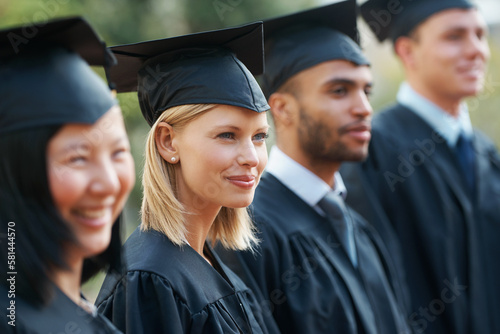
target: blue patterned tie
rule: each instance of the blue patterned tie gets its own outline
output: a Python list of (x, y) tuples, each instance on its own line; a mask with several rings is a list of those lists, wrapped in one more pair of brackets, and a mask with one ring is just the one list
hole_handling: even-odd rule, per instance
[(333, 225), (336, 233), (343, 247), (355, 268), (357, 266), (357, 260), (353, 229), (353, 223), (349, 213), (346, 207), (343, 199), (340, 195), (331, 191), (321, 199), (318, 205), (333, 221)]
[(468, 187), (470, 193), (473, 193), (475, 190), (475, 156), (473, 144), (471, 140), (466, 137), (462, 132), (458, 139), (455, 149), (455, 153), (457, 157), (459, 164), (460, 168), (462, 172)]

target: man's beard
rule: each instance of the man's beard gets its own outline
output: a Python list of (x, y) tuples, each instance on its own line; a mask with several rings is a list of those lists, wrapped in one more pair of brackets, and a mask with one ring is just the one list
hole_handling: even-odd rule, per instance
[(307, 113), (302, 107), (299, 112), (299, 119), (300, 125), (298, 128), (298, 136), (299, 144), (304, 153), (309, 156), (312, 160), (328, 162), (335, 162), (340, 163), (346, 161), (361, 161), (365, 159), (367, 154), (364, 150), (350, 150), (340, 139), (346, 132), (343, 127), (332, 129), (326, 124), (316, 120), (307, 114)]

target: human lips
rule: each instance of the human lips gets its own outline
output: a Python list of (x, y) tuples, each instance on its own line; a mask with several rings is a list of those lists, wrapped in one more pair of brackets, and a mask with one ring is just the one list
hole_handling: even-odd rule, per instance
[(344, 127), (342, 132), (361, 141), (367, 141), (371, 139), (371, 126), (366, 122), (361, 122), (363, 123), (358, 123), (350, 125)]
[(254, 187), (256, 182), (256, 177), (252, 175), (238, 175), (234, 176), (230, 176), (226, 179), (233, 184), (241, 188), (246, 189), (250, 189)]
[(471, 65), (467, 65), (461, 66), (458, 68), (458, 72), (463, 75), (469, 78), (474, 79), (479, 79), (483, 77), (484, 75), (484, 66), (481, 64), (473, 64)]
[(79, 223), (86, 226), (91, 227), (100, 227), (105, 225), (112, 221), (112, 211), (111, 207), (103, 207), (101, 208), (76, 208), (71, 210), (71, 214), (75, 219)]

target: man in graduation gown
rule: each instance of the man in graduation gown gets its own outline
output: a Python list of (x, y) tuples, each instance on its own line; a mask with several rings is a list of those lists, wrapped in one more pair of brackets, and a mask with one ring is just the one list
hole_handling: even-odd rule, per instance
[(225, 260), (253, 289), (259, 291), (263, 297), (261, 304), (275, 319), (282, 333), (409, 333), (404, 314), (404, 298), (403, 285), (377, 233), (356, 213), (344, 205), (345, 188), (337, 171), (344, 160), (360, 160), (366, 156), (370, 134), (371, 108), (368, 99), (372, 78), (368, 62), (357, 44), (356, 15), (356, 1), (346, 1), (264, 22), (266, 43), (266, 72), (263, 77), (263, 89), (269, 98), (276, 132), (276, 145), (272, 148), (266, 172), (257, 188), (253, 206), (253, 212), (261, 243), (255, 252), (221, 253)]
[[(500, 160), (494, 145), (482, 134), (472, 128), (464, 98), (478, 94), (483, 84), (485, 65), (489, 55), (485, 22), (469, 0), (421, 1), (401, 1), (398, 7), (390, 6), (391, 1), (369, 0), (361, 8), (361, 13), (380, 41), (390, 38), (405, 70), (406, 80), (400, 87), (396, 103), (374, 117), (368, 160), (360, 164), (343, 166), (341, 171), (349, 191), (348, 202), (375, 226), (392, 251), (402, 249), (402, 259), (411, 293), (410, 323), (417, 333), (499, 333), (500, 329), (498, 317), (499, 281), (500, 221), (498, 217), (500, 202)], [(381, 14), (389, 24), (383, 25), (377, 20)], [(374, 210), (377, 205), (381, 205), (382, 211)]]

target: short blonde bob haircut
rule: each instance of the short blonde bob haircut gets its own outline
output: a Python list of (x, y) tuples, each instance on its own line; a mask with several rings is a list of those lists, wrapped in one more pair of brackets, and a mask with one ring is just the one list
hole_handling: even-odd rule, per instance
[[(149, 132), (146, 144), (144, 169), (142, 182), (143, 188), (143, 197), (141, 211), (141, 230), (153, 229), (164, 234), (175, 244), (179, 246), (187, 244), (186, 232), (187, 234), (185, 215), (190, 213), (185, 211), (183, 204), (178, 200), (177, 191), (177, 166), (165, 161), (158, 151), (155, 138), (157, 127), (160, 122), (165, 122), (172, 126), (178, 132), (193, 120), (214, 108), (217, 104), (189, 104), (169, 108), (162, 113)], [(209, 232), (207, 240), (214, 246), (219, 241), (225, 248), (237, 250), (251, 249), (257, 242), (252, 221), (246, 208), (232, 208), (222, 207), (215, 219)]]

